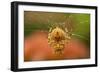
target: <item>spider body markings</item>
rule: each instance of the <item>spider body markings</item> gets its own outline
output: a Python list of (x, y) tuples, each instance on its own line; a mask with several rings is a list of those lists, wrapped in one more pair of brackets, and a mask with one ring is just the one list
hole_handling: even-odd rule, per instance
[(53, 53), (56, 55), (62, 55), (63, 53), (66, 42), (68, 42), (71, 38), (68, 33), (68, 31), (66, 31), (67, 29), (68, 28), (64, 29), (64, 30), (57, 26), (58, 27), (52, 28), (54, 29), (50, 28), (48, 36), (48, 41), (49, 45), (53, 48)]

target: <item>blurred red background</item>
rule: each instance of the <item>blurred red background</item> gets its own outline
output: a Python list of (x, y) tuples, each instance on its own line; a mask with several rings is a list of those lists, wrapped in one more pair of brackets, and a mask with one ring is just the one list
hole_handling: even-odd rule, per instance
[(58, 56), (53, 53), (53, 48), (51, 48), (48, 44), (48, 38), (47, 40), (48, 33), (46, 32), (36, 32), (31, 35), (25, 38), (24, 43), (24, 50), (25, 48), (24, 53), (24, 61), (32, 61), (47, 60), (56, 60), (67, 59), (65, 60), (70, 59), (82, 59), (89, 58), (90, 56), (89, 46), (88, 48), (84, 43), (77, 39), (73, 38), (68, 42), (70, 43), (65, 44), (65, 47), (63, 51), (65, 52), (61, 55), (59, 56)]

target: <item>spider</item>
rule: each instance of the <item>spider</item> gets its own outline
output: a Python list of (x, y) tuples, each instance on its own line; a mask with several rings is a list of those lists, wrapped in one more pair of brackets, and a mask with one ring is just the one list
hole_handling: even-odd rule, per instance
[(48, 41), (49, 45), (53, 48), (53, 53), (56, 55), (62, 55), (63, 53), (64, 47), (66, 42), (68, 42), (71, 38), (69, 35), (67, 28), (63, 30), (63, 29), (57, 26), (56, 27), (52, 29), (53, 28), (50, 28), (48, 36)]

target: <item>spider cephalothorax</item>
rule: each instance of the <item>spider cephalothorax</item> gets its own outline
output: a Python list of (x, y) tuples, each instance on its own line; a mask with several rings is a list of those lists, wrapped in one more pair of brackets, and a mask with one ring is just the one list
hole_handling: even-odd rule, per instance
[(52, 29), (53, 28), (51, 28), (48, 35), (48, 41), (49, 45), (53, 48), (54, 54), (61, 55), (63, 52), (66, 41), (67, 43), (70, 38), (70, 35), (69, 37), (68, 32), (65, 31), (67, 30), (64, 30), (59, 27), (56, 27)]

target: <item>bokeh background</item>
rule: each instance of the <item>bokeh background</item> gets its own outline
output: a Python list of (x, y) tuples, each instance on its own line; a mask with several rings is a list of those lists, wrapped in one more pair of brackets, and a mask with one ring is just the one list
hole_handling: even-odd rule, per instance
[[(28, 11), (24, 11), (24, 61), (35, 61), (52, 60), (58, 60), (67, 59), (65, 60), (74, 59), (72, 60), (77, 59), (85, 59), (90, 58), (90, 14), (76, 13), (65, 13), (49, 12), (44, 12)], [(54, 26), (59, 26), (64, 29), (65, 28), (67, 27), (68, 31), (72, 34), (71, 37), (71, 39), (68, 44), (66, 42), (64, 50), (64, 54), (60, 56), (55, 56), (52, 51), (53, 51), (51, 47), (48, 44), (48, 39), (47, 39), (50, 27), (56, 27)]]

